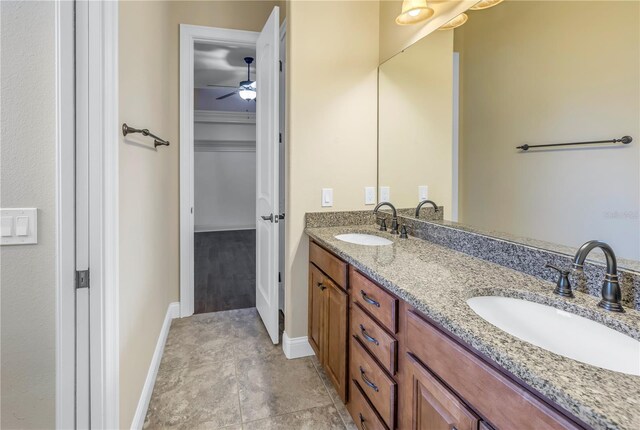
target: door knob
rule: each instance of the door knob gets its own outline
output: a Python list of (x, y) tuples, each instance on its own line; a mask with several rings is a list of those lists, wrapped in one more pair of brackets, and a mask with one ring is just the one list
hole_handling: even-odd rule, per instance
[(268, 215), (270, 216), (261, 216), (262, 219), (266, 221), (269, 221), (273, 222), (273, 214)]

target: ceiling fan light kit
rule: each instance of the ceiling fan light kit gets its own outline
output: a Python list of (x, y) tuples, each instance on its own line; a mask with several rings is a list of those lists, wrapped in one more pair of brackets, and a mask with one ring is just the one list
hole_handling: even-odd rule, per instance
[(254, 59), (253, 57), (245, 57), (244, 60), (247, 65), (247, 80), (241, 81), (238, 88), (234, 91), (225, 95), (215, 98), (218, 100), (224, 99), (233, 95), (238, 94), (243, 100), (248, 101), (254, 101), (257, 95), (256, 88), (256, 81), (252, 81), (250, 78), (250, 65), (253, 63)]
[(396, 23), (399, 25), (412, 25), (426, 20), (432, 17), (435, 12), (432, 8), (428, 7), (426, 0), (404, 0), (402, 6), (401, 14), (396, 18)]

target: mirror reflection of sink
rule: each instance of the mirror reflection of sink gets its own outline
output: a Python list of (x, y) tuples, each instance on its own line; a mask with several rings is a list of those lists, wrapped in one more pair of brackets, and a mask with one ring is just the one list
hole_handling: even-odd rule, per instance
[(392, 241), (375, 235), (363, 234), (341, 234), (334, 237), (337, 239), (346, 242), (354, 244), (369, 246), (378, 246), (389, 245), (393, 243)]
[(468, 299), (467, 303), (480, 317), (502, 330), (522, 340), (557, 354), (594, 366), (631, 375), (640, 376), (640, 342), (628, 336), (589, 319), (545, 305), (519, 299), (499, 296), (480, 296)]

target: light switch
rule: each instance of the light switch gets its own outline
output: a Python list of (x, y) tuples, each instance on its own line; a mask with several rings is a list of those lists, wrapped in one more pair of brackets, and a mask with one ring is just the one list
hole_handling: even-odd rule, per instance
[(0, 245), (18, 245), (37, 244), (37, 208), (0, 208), (1, 220), (1, 230)]
[(390, 187), (386, 186), (382, 186), (384, 187), (380, 187), (380, 201), (383, 202), (389, 202), (390, 200)]
[(16, 218), (16, 236), (28, 236), (29, 224), (29, 217), (27, 216), (19, 216), (17, 217)]
[(3, 217), (5, 216), (1, 217), (1, 236), (4, 237), (11, 237), (13, 234), (13, 217), (9, 216)]
[(321, 206), (324, 207), (332, 207), (333, 205), (333, 189), (331, 188), (323, 188), (322, 191), (322, 202)]
[(419, 197), (418, 196), (419, 203), (428, 199), (428, 186), (426, 185), (420, 185), (422, 186), (418, 186), (418, 191)]
[(376, 196), (375, 187), (365, 187), (365, 205), (374, 205), (376, 202)]

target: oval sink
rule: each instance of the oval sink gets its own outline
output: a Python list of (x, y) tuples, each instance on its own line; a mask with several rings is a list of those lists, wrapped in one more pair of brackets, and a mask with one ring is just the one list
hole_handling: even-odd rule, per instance
[(557, 309), (553, 307), (515, 298), (495, 296), (480, 296), (467, 299), (468, 305), (482, 318), (502, 330), (522, 340), (552, 352), (587, 364), (622, 373), (640, 376), (640, 342), (626, 335), (586, 318)]
[(389, 245), (393, 243), (392, 241), (375, 235), (363, 234), (341, 234), (334, 237), (337, 239), (346, 242), (354, 244), (369, 246), (376, 246)]

